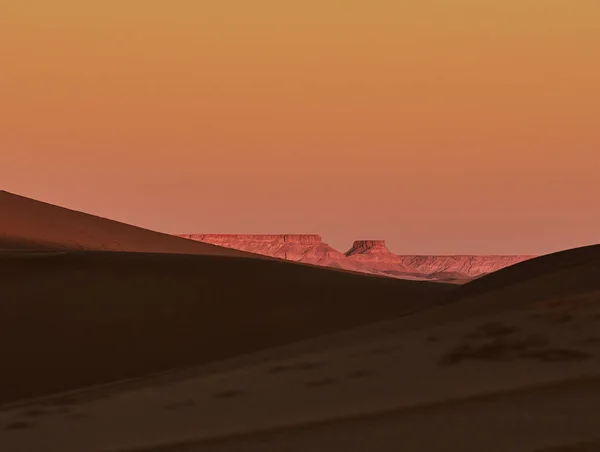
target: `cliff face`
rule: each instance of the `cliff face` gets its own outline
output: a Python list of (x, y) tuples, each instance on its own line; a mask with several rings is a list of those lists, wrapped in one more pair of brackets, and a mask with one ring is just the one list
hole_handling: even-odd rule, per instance
[(354, 261), (360, 262), (385, 263), (393, 263), (402, 264), (402, 258), (390, 252), (383, 240), (363, 240), (359, 241), (355, 241), (351, 249), (344, 254)]
[(355, 241), (351, 249), (345, 253), (349, 260), (372, 272), (389, 276), (417, 277), (422, 275), (418, 274), (409, 267), (405, 265), (401, 257), (390, 252), (383, 240), (362, 240), (360, 241)]
[(505, 256), (499, 255), (456, 255), (454, 256), (402, 256), (403, 263), (415, 271), (419, 273), (430, 275), (437, 275), (442, 273), (462, 275), (471, 278), (478, 277), (524, 261), (532, 258), (536, 256), (522, 255)]
[(365, 240), (355, 241), (351, 249), (342, 254), (323, 241), (320, 235), (298, 234), (266, 235), (242, 234), (182, 234), (181, 237), (216, 245), (287, 260), (384, 276), (408, 279), (437, 280), (463, 282), (526, 260), (535, 256), (480, 256), (468, 255), (446, 256), (424, 255), (396, 255), (389, 250), (384, 240)]
[(264, 235), (242, 234), (185, 234), (181, 237), (221, 246), (277, 258), (310, 264), (344, 269), (354, 271), (363, 271), (359, 267), (350, 261), (342, 254), (323, 241), (320, 235), (301, 234)]
[(419, 275), (434, 279), (443, 279), (447, 278), (468, 279), (475, 278), (487, 274), (532, 258), (533, 256), (469, 255), (441, 256), (437, 255), (396, 255), (390, 252), (383, 240), (365, 240), (354, 242), (353, 246), (346, 254), (351, 260), (365, 264), (369, 264), (369, 268), (395, 276), (410, 275)]

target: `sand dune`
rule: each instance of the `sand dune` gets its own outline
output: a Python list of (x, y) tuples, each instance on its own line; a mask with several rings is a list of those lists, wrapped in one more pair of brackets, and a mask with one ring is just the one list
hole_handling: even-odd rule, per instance
[[(453, 292), (452, 299), (458, 299), (471, 297), (500, 290), (506, 290), (511, 286), (518, 286), (522, 284), (536, 284), (537, 279), (555, 275), (550, 286), (554, 292), (559, 284), (568, 293), (581, 290), (586, 291), (588, 283), (594, 284), (596, 279), (588, 277), (587, 273), (580, 270), (586, 268), (596, 269), (600, 260), (600, 245), (591, 245), (550, 254), (525, 261), (505, 268), (475, 280)], [(569, 273), (580, 276), (565, 277)]]
[(448, 296), (445, 303), (441, 303), (432, 309), (418, 313), (403, 320), (401, 328), (429, 328), (453, 322), (499, 314), (503, 312), (518, 309), (528, 309), (537, 304), (553, 300), (559, 300), (563, 297), (570, 298), (600, 290), (600, 245), (595, 245), (551, 254), (520, 263), (456, 288)]
[[(397, 280), (266, 259), (211, 255), (186, 255), (90, 251), (40, 251), (52, 240), (35, 238), (35, 228), (24, 242), (43, 246), (37, 252), (0, 254), (0, 396), (0, 451), (76, 452), (289, 451), (321, 450), (334, 451), (458, 450), (466, 452), (537, 452), (594, 450), (600, 443), (597, 409), (600, 403), (600, 245), (535, 258), (459, 287), (444, 284)], [(57, 227), (51, 237), (67, 237)]]
[(231, 255), (229, 256), (256, 256), (251, 254), (199, 242), (195, 242), (83, 213), (12, 194), (4, 191), (0, 191), (0, 250), (94, 250), (192, 254)]
[[(597, 408), (600, 398), (600, 341), (597, 330), (600, 313), (600, 290), (536, 302), (524, 299), (518, 309), (498, 309), (494, 306), (472, 318), (457, 318), (415, 329), (413, 319), (427, 315), (423, 312), (224, 361), (203, 368), (55, 397), (1, 410), (0, 447), (13, 451), (68, 452), (77, 450), (127, 452), (233, 451), (308, 450), (349, 451), (396, 451), (400, 446), (415, 452), (438, 450), (539, 452), (551, 447), (572, 447), (599, 442)], [(459, 308), (463, 300), (443, 308)]]
[[(401, 314), (427, 306), (448, 292), (449, 288), (443, 285), (400, 282), (282, 261), (162, 234), (6, 193), (0, 192), (0, 352), (3, 359), (3, 370), (0, 374), (0, 403), (62, 390), (208, 362), (236, 354), (285, 343)], [(73, 251), (74, 249), (111, 251)]]
[(196, 365), (236, 354), (285, 343), (403, 314), (426, 306), (448, 292), (448, 285), (394, 280), (278, 261), (222, 256), (203, 256), (105, 252), (69, 252), (0, 257), (0, 354), (3, 358), (3, 370), (0, 374), (0, 401), (4, 402), (30, 396), (190, 365)]

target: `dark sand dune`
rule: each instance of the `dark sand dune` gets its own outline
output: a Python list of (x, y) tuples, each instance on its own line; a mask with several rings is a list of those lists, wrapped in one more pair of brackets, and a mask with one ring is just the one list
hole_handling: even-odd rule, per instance
[[(499, 290), (541, 277), (559, 272), (567, 272), (571, 269), (584, 267), (589, 265), (595, 266), (600, 259), (600, 245), (591, 245), (550, 254), (528, 260), (505, 268), (475, 280), (461, 287), (452, 293), (451, 298), (455, 300), (474, 296)], [(575, 290), (586, 290), (579, 280), (576, 284), (570, 285), (566, 288), (568, 292)], [(567, 283), (563, 279), (558, 278), (557, 283)]]
[(572, 298), (580, 294), (584, 294), (600, 290), (600, 244), (559, 252), (532, 259), (501, 270), (468, 283), (449, 293), (445, 301), (433, 308), (416, 314), (400, 322), (399, 328), (427, 328), (438, 325), (479, 317), (499, 314), (506, 310), (521, 309), (528, 309), (537, 304), (553, 300), (558, 302), (562, 298)]
[[(594, 450), (600, 442), (598, 407), (600, 403), (600, 270), (596, 260), (584, 260), (575, 265), (556, 266), (548, 273), (538, 272), (530, 279), (394, 319), (390, 307), (401, 300), (408, 309), (424, 292), (393, 301), (397, 280), (362, 278), (336, 271), (332, 280), (316, 267), (300, 267), (303, 277), (289, 289), (292, 276), (281, 262), (190, 256), (148, 256), (155, 260), (182, 259), (181, 269), (189, 268), (191, 262), (202, 258), (212, 262), (197, 293), (209, 293), (205, 282), (215, 280), (223, 304), (200, 303), (208, 318), (178, 319), (176, 312), (190, 314), (190, 308), (167, 311), (170, 305), (151, 295), (160, 286), (184, 307), (188, 298), (170, 286), (171, 273), (164, 273), (164, 281), (146, 286), (137, 280), (153, 267), (137, 262), (142, 274), (126, 276), (137, 287), (146, 287), (142, 301), (111, 309), (124, 315), (113, 316), (114, 328), (98, 323), (121, 339), (118, 346), (102, 345), (116, 351), (108, 358), (86, 343), (95, 359), (127, 368), (127, 356), (156, 360), (174, 350), (181, 350), (177, 359), (210, 355), (216, 352), (232, 357), (206, 366), (51, 397), (0, 409), (0, 449), (16, 452), (108, 452), (234, 452), (303, 451), (307, 450), (392, 452), (404, 448), (411, 451), (458, 450), (465, 452), (538, 452), (556, 450)], [(100, 318), (99, 311), (123, 302), (133, 298), (110, 299), (102, 286), (117, 286), (113, 280), (123, 275), (123, 267), (108, 258), (119, 253), (66, 254), (50, 266), (74, 280), (83, 279), (87, 303), (79, 309), (59, 301), (51, 303), (53, 313), (69, 312), (81, 319)], [(167, 334), (136, 348), (136, 339), (121, 327), (135, 311), (161, 314), (168, 324), (200, 329), (207, 343), (187, 333)], [(255, 285), (227, 286), (224, 268), (210, 269), (218, 261), (235, 262)], [(319, 296), (320, 277), (344, 297)], [(57, 292), (61, 277), (53, 287), (41, 278), (41, 290)], [(238, 333), (222, 337), (224, 320)], [(115, 269), (83, 276), (96, 265)], [(403, 280), (404, 288), (433, 287)], [(262, 314), (259, 321), (249, 319), (255, 305)], [(268, 350), (274, 338), (291, 342)], [(81, 366), (73, 365), (68, 371), (83, 376)], [(93, 359), (81, 353), (86, 370)], [(241, 340), (248, 355), (238, 355)], [(159, 353), (147, 353), (146, 346), (156, 347)], [(265, 280), (276, 286), (265, 291)], [(283, 291), (286, 296), (263, 296)], [(135, 320), (132, 329), (144, 328)], [(24, 277), (11, 283), (19, 287)], [(118, 350), (125, 343), (129, 353)], [(311, 327), (307, 333), (299, 324)], [(145, 342), (152, 335), (142, 333)]]
[(6, 193), (0, 192), (0, 351), (3, 370), (0, 374), (0, 403), (88, 385), (198, 364), (394, 316), (425, 306), (450, 290), (448, 286), (395, 281), (290, 263), (166, 235)]
[[(535, 258), (459, 287), (444, 284), (388, 279), (278, 261), (240, 257), (83, 251), (0, 254), (0, 404), (0, 449), (15, 452), (132, 452), (232, 451), (264, 452), (275, 450), (413, 451), (447, 450), (505, 452), (592, 451), (600, 444), (598, 409), (600, 402), (600, 245)], [(73, 389), (81, 390), (40, 399), (27, 398)], [(104, 382), (114, 383), (105, 386), (82, 388)]]
[(62, 390), (203, 363), (397, 316), (429, 305), (453, 288), (444, 284), (394, 280), (278, 261), (228, 257), (106, 252), (67, 252), (61, 253), (6, 255), (0, 258), (0, 354), (3, 358), (3, 370), (0, 374), (0, 403)]
[(71, 210), (9, 193), (0, 190), (0, 251), (5, 250), (98, 250), (188, 254), (201, 254), (251, 256), (255, 255), (204, 243), (195, 242), (129, 225), (88, 214)]

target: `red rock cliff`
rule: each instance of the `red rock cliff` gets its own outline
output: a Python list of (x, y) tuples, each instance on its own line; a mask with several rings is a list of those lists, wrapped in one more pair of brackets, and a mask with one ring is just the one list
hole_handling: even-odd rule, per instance
[(379, 250), (384, 250), (389, 252), (386, 245), (384, 240), (359, 240), (354, 242), (352, 248), (345, 254), (349, 256), (355, 254), (359, 254), (372, 251)]
[(412, 273), (411, 269), (404, 265), (400, 257), (390, 252), (384, 240), (362, 240), (355, 241), (351, 249), (344, 254), (352, 261), (355, 262), (372, 271), (382, 274), (386, 274), (390, 276), (408, 276)]
[(534, 256), (479, 256), (469, 255), (447, 256), (425, 255), (396, 255), (388, 249), (384, 240), (363, 240), (355, 241), (351, 249), (344, 254), (340, 253), (322, 240), (321, 236), (313, 234), (182, 234), (181, 237), (221, 246), (282, 259), (373, 274), (411, 279), (447, 279), (465, 280), (477, 277), (529, 259)]
[(231, 243), (272, 243), (276, 242), (283, 243), (289, 243), (309, 245), (317, 244), (322, 242), (322, 236), (314, 234), (261, 234), (181, 234), (180, 237), (191, 239), (198, 241), (216, 243), (216, 242)]
[(253, 234), (182, 234), (181, 237), (221, 246), (282, 259), (323, 266), (338, 268), (355, 271), (365, 271), (322, 240), (321, 236), (313, 234), (273, 234), (269, 235)]
[(536, 256), (522, 255), (462, 255), (448, 256), (418, 255), (416, 256), (401, 256), (403, 264), (415, 271), (422, 274), (431, 275), (436, 275), (441, 273), (454, 274), (471, 278), (478, 277), (524, 261), (532, 258)]

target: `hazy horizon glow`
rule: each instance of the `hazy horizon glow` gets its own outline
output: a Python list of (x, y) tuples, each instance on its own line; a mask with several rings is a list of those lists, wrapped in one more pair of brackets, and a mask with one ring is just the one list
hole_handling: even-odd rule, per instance
[(0, 189), (153, 229), (173, 233), (318, 233), (342, 251), (356, 239), (386, 239), (392, 251), (403, 254), (539, 254), (600, 241), (600, 27), (600, 1), (526, 0), (349, 1), (309, 0), (293, 4), (274, 0), (205, 2), (177, 0), (171, 2), (112, 0), (90, 4), (76, 0), (6, 0), (0, 8)]

